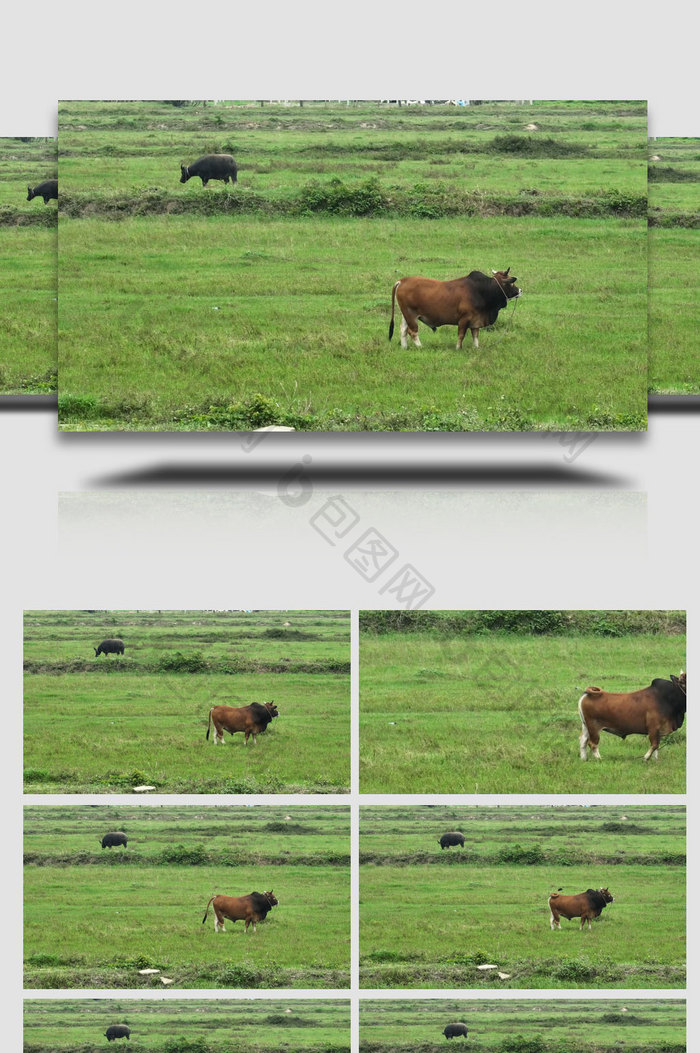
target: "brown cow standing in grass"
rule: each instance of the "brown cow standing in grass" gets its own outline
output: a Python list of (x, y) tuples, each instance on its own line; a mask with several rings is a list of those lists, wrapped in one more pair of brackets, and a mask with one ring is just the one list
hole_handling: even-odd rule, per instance
[(582, 893), (574, 895), (562, 895), (558, 892), (551, 894), (548, 901), (550, 910), (550, 926), (552, 930), (561, 928), (560, 921), (560, 915), (569, 920), (576, 917), (581, 917), (581, 930), (583, 930), (586, 920), (590, 931), (592, 919), (599, 917), (606, 905), (613, 902), (613, 897), (607, 888), (602, 888), (598, 890), (589, 889)]
[(278, 716), (278, 709), (272, 701), (263, 704), (255, 703), (242, 707), (232, 707), (224, 705), (215, 706), (210, 711), (206, 737), (207, 741), (210, 736), (211, 724), (214, 724), (215, 732), (214, 741), (215, 745), (224, 742), (224, 730), (232, 734), (239, 732), (244, 732), (246, 745), (251, 734), (255, 745), (257, 734), (264, 732), (272, 719)]
[(606, 731), (623, 739), (632, 734), (648, 735), (650, 747), (644, 757), (645, 762), (652, 758), (657, 760), (660, 740), (682, 726), (686, 711), (686, 673), (681, 673), (679, 677), (671, 676), (670, 680), (658, 678), (653, 680), (649, 687), (629, 693), (608, 693), (597, 687), (588, 687), (580, 699), (578, 705), (582, 726), (582, 731), (579, 741), (581, 759), (587, 760), (587, 746), (595, 759), (600, 760), (598, 745), (601, 731)]
[(263, 893), (256, 892), (240, 897), (233, 897), (221, 895), (215, 895), (208, 902), (202, 924), (206, 922), (210, 905), (212, 905), (215, 917), (215, 932), (225, 932), (225, 920), (235, 921), (244, 920), (246, 934), (251, 923), (255, 934), (256, 930), (256, 922), (265, 920), (267, 913), (279, 902), (271, 890)]
[(407, 277), (396, 282), (392, 290), (392, 310), (389, 331), (389, 340), (393, 337), (395, 301), (397, 300), (401, 314), (401, 347), (406, 348), (408, 334), (416, 347), (422, 347), (418, 334), (418, 321), (422, 322), (434, 331), (441, 325), (456, 325), (458, 329), (457, 351), (461, 349), (467, 329), (471, 330), (474, 348), (479, 348), (478, 329), (495, 324), (500, 310), (508, 304), (509, 300), (520, 296), (522, 291), (515, 286), (517, 278), (509, 276), (509, 268), (505, 271), (493, 271), (493, 278), (479, 271), (473, 271), (465, 277), (446, 281), (419, 277)]

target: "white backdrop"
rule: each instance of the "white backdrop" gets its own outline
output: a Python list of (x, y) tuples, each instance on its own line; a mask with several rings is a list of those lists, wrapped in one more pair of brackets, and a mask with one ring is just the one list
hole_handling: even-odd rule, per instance
[[(684, 607), (689, 609), (689, 665), (697, 653), (697, 458), (700, 417), (689, 414), (654, 416), (647, 436), (599, 437), (576, 457), (555, 437), (398, 436), (270, 438), (246, 454), (239, 438), (226, 436), (57, 436), (55, 418), (45, 412), (0, 411), (0, 492), (3, 498), (0, 660), (6, 722), (2, 745), (6, 913), (4, 919), (2, 1007), (3, 1032), (8, 1048), (21, 1048), (21, 610), (34, 607), (392, 607), (379, 582), (366, 582), (348, 560), (346, 538), (333, 544), (319, 530), (329, 497), (341, 497), (357, 519), (354, 535), (375, 529), (397, 551), (397, 562), (413, 566), (434, 589), (428, 604), (439, 607)], [(694, 77), (697, 59), (690, 3), (653, 8), (653, 23), (640, 5), (593, 2), (565, 7), (559, 2), (418, 5), (329, 5), (137, 4), (99, 5), (67, 1), (60, 5), (8, 6), (4, 13), (0, 135), (55, 134), (58, 98), (292, 98), (315, 97), (648, 98), (651, 135), (700, 135)], [(690, 846), (697, 842), (697, 777), (690, 770)], [(697, 963), (697, 937), (690, 944), (690, 968)], [(210, 468), (207, 478), (191, 476), (204, 463)], [(698, 1032), (691, 999), (691, 1028)]]

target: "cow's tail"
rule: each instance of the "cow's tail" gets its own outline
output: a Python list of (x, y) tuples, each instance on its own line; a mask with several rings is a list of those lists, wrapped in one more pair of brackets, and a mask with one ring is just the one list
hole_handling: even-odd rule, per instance
[(400, 279), (394, 285), (392, 289), (392, 304), (391, 317), (389, 329), (389, 341), (391, 341), (393, 335), (394, 329), (395, 301), (396, 291), (400, 283)]
[(206, 907), (205, 914), (203, 918), (203, 924), (207, 922), (209, 908), (215, 896), (212, 896), (209, 901)]
[(209, 714), (208, 725), (206, 735), (206, 739), (208, 742), (210, 735), (211, 722), (212, 718), (211, 716), (212, 712), (212, 709), (210, 709)]

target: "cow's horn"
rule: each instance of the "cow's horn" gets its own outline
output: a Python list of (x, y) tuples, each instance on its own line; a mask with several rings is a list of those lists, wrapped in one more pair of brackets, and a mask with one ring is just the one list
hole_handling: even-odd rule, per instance
[(510, 268), (510, 267), (504, 272), (506, 276), (509, 274)]

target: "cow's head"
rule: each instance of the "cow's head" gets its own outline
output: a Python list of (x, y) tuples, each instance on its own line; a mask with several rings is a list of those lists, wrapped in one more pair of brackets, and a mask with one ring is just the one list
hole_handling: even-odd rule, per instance
[(268, 900), (270, 907), (273, 907), (279, 903), (278, 899), (274, 895), (272, 889), (263, 893), (264, 897)]
[(606, 903), (610, 903), (614, 902), (613, 897), (607, 888), (602, 888), (598, 890), (600, 894), (603, 898)]
[(505, 271), (500, 271), (492, 270), (493, 277), (508, 300), (519, 296), (523, 294), (521, 289), (516, 288), (515, 283), (518, 278), (509, 276), (510, 267)]
[(276, 705), (273, 701), (269, 701), (264, 703), (265, 707), (269, 713), (271, 718), (278, 717), (278, 710)]
[(180, 182), (183, 183), (187, 182), (190, 177), (188, 167), (182, 164), (181, 165), (181, 177)]
[(31, 201), (35, 195), (33, 190), (31, 186), (28, 186), (28, 192), (27, 201)]
[(682, 671), (678, 677), (671, 674), (670, 678), (673, 684), (681, 690), (684, 695), (686, 694), (686, 673)]

